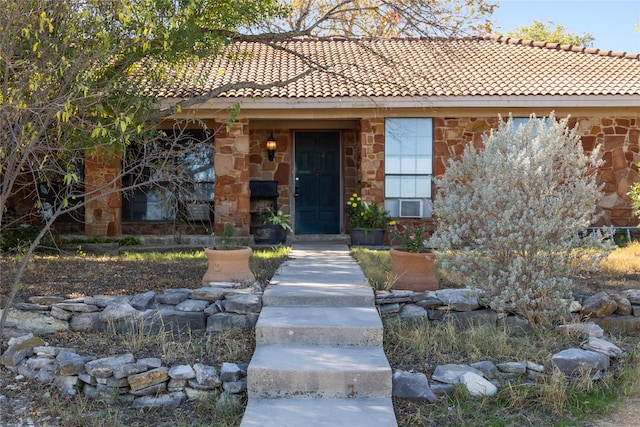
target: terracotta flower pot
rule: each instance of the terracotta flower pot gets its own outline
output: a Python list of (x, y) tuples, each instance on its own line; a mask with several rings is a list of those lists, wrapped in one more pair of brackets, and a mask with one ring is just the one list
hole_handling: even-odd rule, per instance
[(211, 282), (241, 282), (251, 280), (255, 280), (255, 275), (249, 270), (249, 257), (252, 252), (251, 247), (240, 247), (231, 249), (219, 249), (205, 248), (204, 250), (208, 260), (208, 268), (203, 277), (202, 284), (207, 285)]
[(418, 291), (435, 290), (439, 289), (438, 281), (434, 271), (435, 252), (427, 251), (418, 253), (414, 253), (392, 248), (390, 252), (392, 263), (392, 274), (394, 281), (392, 289)]

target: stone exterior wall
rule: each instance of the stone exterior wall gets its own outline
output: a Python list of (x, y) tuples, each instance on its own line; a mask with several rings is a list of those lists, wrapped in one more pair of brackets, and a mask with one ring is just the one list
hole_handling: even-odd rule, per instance
[[(291, 179), (294, 167), (294, 143), (292, 129), (252, 129), (248, 118), (236, 121), (227, 132), (225, 124), (216, 123), (215, 156), (216, 183), (215, 188), (215, 232), (220, 233), (224, 224), (232, 221), (235, 225), (239, 236), (249, 235), (250, 213), (249, 179), (278, 181), (278, 208), (291, 214), (293, 199)], [(633, 226), (638, 224), (638, 218), (632, 217), (628, 191), (629, 185), (639, 179), (636, 163), (640, 162), (640, 120), (635, 116), (615, 117), (578, 116), (571, 119), (570, 126), (577, 125), (586, 151), (590, 151), (598, 144), (602, 145), (604, 165), (598, 175), (606, 195), (599, 204), (604, 214), (600, 225)], [(384, 117), (363, 117), (356, 131), (342, 130), (343, 191), (345, 202), (353, 192), (360, 194), (367, 200), (384, 201)], [(434, 172), (437, 177), (443, 174), (449, 159), (459, 157), (469, 141), (480, 149), (483, 135), (497, 126), (498, 117), (436, 117), (434, 121)], [(120, 211), (121, 203), (120, 195), (114, 193), (89, 203), (85, 212), (85, 234), (89, 236), (114, 236), (122, 233), (143, 234), (166, 234), (174, 231), (169, 224), (122, 224)], [(87, 189), (97, 188), (120, 173), (118, 158), (96, 157), (87, 158), (85, 169)], [(273, 133), (278, 145), (273, 163), (267, 159), (265, 141)], [(186, 234), (211, 233), (201, 227), (183, 227), (179, 232)], [(402, 220), (403, 225), (412, 225), (422, 221)], [(427, 219), (427, 225), (433, 226), (433, 222)]]
[[(592, 151), (596, 145), (602, 144), (604, 165), (599, 172), (599, 179), (603, 184), (605, 195), (599, 204), (603, 211), (603, 217), (599, 225), (633, 226), (638, 224), (638, 218), (632, 218), (630, 202), (627, 194), (629, 185), (638, 179), (638, 170), (636, 163), (640, 162), (640, 123), (636, 117), (573, 117), (569, 123), (570, 128), (578, 124), (578, 132), (581, 137), (585, 151)], [(450, 158), (455, 158), (461, 155), (466, 145), (471, 141), (478, 149), (482, 144), (482, 135), (497, 126), (498, 118), (457, 117), (459, 118), (434, 118), (434, 172), (436, 176), (442, 175)]]
[(236, 234), (242, 236), (248, 236), (250, 223), (249, 182), (250, 175), (249, 170), (250, 139), (249, 130), (249, 123), (247, 119), (241, 119), (234, 122), (228, 130), (224, 125), (216, 125), (214, 168), (216, 173), (214, 196), (214, 229), (216, 234), (222, 233), (224, 224), (231, 222), (236, 226)]
[[(98, 154), (85, 158), (85, 191), (89, 193), (97, 189), (103, 188), (102, 191), (105, 195), (87, 203), (85, 207), (85, 236), (116, 236), (122, 234), (121, 223), (121, 194), (116, 190), (121, 187), (120, 180), (115, 180), (121, 174), (121, 158), (114, 153)], [(113, 181), (111, 185), (106, 184)]]

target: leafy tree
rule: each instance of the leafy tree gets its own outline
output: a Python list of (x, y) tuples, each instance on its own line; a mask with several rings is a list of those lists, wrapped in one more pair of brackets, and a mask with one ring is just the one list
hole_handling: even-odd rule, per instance
[(438, 261), (443, 269), (466, 286), (483, 289), (490, 299), (492, 308), (498, 311), (515, 312), (524, 315), (532, 327), (544, 326), (558, 320), (567, 308), (563, 300), (569, 291), (571, 283), (570, 274), (573, 269), (592, 267), (609, 246), (609, 240), (599, 233), (589, 234), (584, 231), (597, 220), (596, 205), (602, 194), (596, 180), (596, 170), (602, 162), (599, 147), (589, 154), (584, 153), (579, 137), (574, 130), (567, 129), (567, 119), (557, 121), (552, 113), (548, 119), (538, 119), (534, 116), (525, 124), (515, 129), (512, 118), (500, 123), (497, 130), (484, 138), (484, 147), (479, 151), (469, 144), (459, 160), (452, 162), (436, 183), (438, 191), (433, 207), (437, 227), (430, 245), (438, 248)]
[[(274, 46), (274, 42), (293, 36), (315, 35), (324, 36), (343, 31), (345, 35), (360, 35), (380, 17), (385, 17), (385, 29), (374, 34), (408, 34), (419, 35), (456, 34), (469, 20), (488, 16), (494, 7), (486, 0), (392, 0), (290, 1), (270, 0), (3, 0), (0, 21), (0, 229), (0, 236), (10, 228), (27, 221), (8, 202), (17, 198), (31, 204), (42, 220), (37, 235), (23, 249), (23, 256), (16, 260), (16, 273), (5, 307), (10, 307), (20, 287), (21, 277), (34, 251), (60, 215), (72, 214), (90, 202), (113, 193), (125, 193), (161, 182), (170, 182), (182, 191), (193, 187), (188, 171), (179, 167), (189, 155), (198, 156), (196, 144), (184, 144), (181, 137), (188, 121), (176, 122), (170, 136), (159, 127), (163, 119), (187, 106), (212, 98), (227, 90), (228, 86), (214, 88), (204, 95), (186, 100), (162, 110), (157, 99), (144, 90), (166, 80), (169, 67), (192, 58), (217, 55), (222, 47), (234, 41), (256, 41)], [(91, 187), (84, 182), (82, 162), (98, 158), (121, 165), (115, 176), (106, 176), (100, 185)], [(275, 82), (271, 86), (283, 85), (306, 74), (307, 70), (287, 81)], [(1, 334), (8, 310), (4, 310), (0, 323)], [(244, 86), (262, 87), (252, 82), (241, 82)], [(310, 70), (314, 67), (313, 58), (306, 58)], [(44, 192), (53, 202), (45, 201)], [(125, 183), (124, 176), (134, 177)]]
[(529, 40), (542, 41), (577, 46), (582, 46), (587, 47), (592, 46), (595, 37), (587, 32), (580, 35), (568, 32), (562, 24), (548, 20), (544, 22), (536, 20), (532, 24), (528, 26), (522, 25), (506, 33), (508, 37), (520, 38)]
[(452, 36), (466, 33), (491, 32), (490, 16), (497, 4), (487, 0), (288, 0), (289, 12), (285, 18), (276, 22), (263, 21), (260, 30), (318, 36), (333, 36), (356, 37), (360, 36), (381, 37), (410, 36)]

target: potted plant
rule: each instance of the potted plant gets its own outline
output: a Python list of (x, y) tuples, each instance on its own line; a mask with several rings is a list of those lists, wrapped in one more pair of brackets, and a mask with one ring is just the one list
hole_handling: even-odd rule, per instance
[(292, 231), (291, 224), (290, 215), (285, 213), (281, 210), (275, 211), (269, 208), (267, 208), (261, 215), (262, 224), (258, 225), (252, 226), (252, 232), (256, 244), (274, 245), (286, 243), (287, 231)]
[(386, 228), (390, 225), (395, 225), (395, 221), (385, 209), (374, 201), (369, 203), (363, 200), (359, 195), (354, 193), (348, 200), (347, 207), (350, 229), (351, 244), (361, 246), (379, 246), (383, 244)]
[(435, 252), (426, 248), (424, 242), (424, 226), (420, 225), (412, 228), (406, 227), (398, 236), (401, 240), (401, 247), (392, 247), (390, 250), (392, 265), (391, 273), (394, 280), (392, 288), (397, 289), (416, 291), (436, 290), (439, 289), (439, 283), (434, 271)]
[(237, 245), (234, 241), (235, 227), (233, 223), (226, 223), (219, 241), (215, 242), (214, 247), (203, 249), (208, 260), (208, 267), (203, 277), (202, 282), (205, 286), (212, 282), (235, 282), (254, 281), (255, 277), (249, 267), (249, 258), (252, 252), (250, 247), (242, 245)]

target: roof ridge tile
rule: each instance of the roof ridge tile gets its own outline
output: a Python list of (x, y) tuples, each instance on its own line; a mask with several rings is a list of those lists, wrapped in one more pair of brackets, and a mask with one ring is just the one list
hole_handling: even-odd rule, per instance
[(635, 54), (626, 52), (609, 50), (604, 50), (582, 46), (578, 46), (542, 41), (529, 40), (512, 37), (509, 37), (498, 34), (491, 34), (482, 38), (482, 39), (498, 43), (520, 45), (540, 48), (544, 48), (552, 50), (560, 50), (579, 53), (592, 54), (603, 56), (617, 57), (627, 59), (640, 59), (640, 53)]

